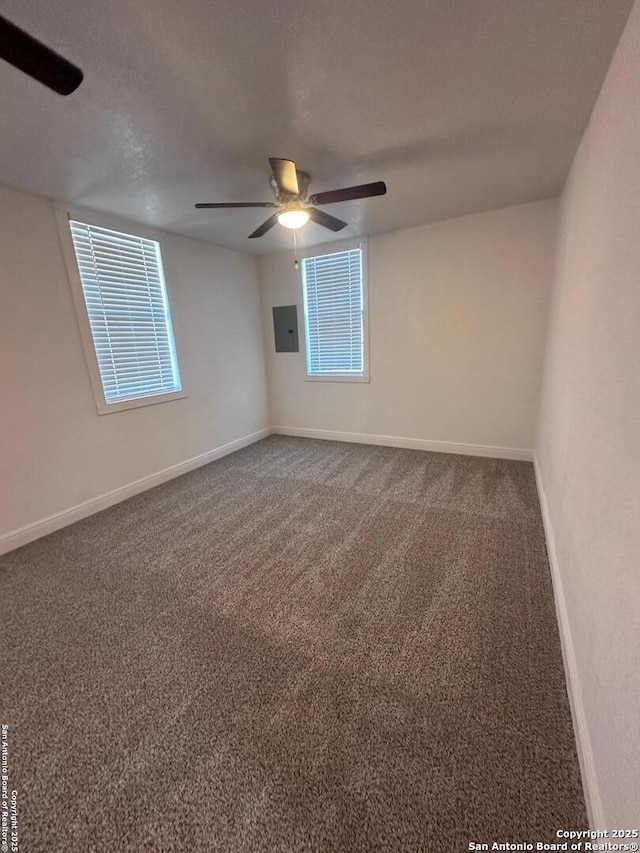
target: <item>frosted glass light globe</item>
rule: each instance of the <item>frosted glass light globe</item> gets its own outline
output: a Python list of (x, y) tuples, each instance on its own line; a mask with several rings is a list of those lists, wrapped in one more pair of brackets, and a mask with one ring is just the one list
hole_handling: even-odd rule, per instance
[(303, 226), (309, 219), (309, 215), (307, 211), (302, 209), (292, 209), (290, 210), (286, 210), (278, 214), (278, 223), (289, 229), (297, 229)]

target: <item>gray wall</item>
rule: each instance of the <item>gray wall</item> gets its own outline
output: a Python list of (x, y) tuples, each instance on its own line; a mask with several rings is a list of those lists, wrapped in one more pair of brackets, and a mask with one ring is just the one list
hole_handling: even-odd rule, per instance
[[(0, 187), (0, 536), (95, 498), (268, 426), (256, 259), (252, 257), (174, 235), (162, 234), (164, 264), (182, 380), (188, 398), (101, 416), (97, 415), (52, 201)], [(121, 223), (135, 232), (140, 226)]]
[(564, 592), (575, 669), (572, 675), (578, 696), (578, 720), (584, 722), (583, 756), (596, 824), (612, 827), (639, 828), (640, 808), (640, 153), (640, 6), (636, 3), (573, 165), (562, 202), (556, 286), (553, 299), (537, 446), (538, 464), (549, 513), (558, 567)]

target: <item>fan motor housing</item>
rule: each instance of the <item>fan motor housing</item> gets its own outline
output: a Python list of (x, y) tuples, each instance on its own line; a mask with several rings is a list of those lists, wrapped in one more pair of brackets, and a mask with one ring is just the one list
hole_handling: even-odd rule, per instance
[(299, 193), (295, 195), (284, 194), (279, 191), (274, 175), (270, 175), (270, 185), (278, 202), (284, 203), (294, 201), (305, 200), (307, 196), (308, 188), (310, 181), (310, 175), (304, 171), (296, 170), (299, 189)]

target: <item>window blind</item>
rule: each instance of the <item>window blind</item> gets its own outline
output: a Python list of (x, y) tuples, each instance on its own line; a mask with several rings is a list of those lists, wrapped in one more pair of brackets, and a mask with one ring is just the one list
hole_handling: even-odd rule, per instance
[(71, 220), (70, 228), (106, 403), (112, 403), (180, 391), (181, 387), (159, 245), (155, 241)]
[(307, 374), (363, 375), (363, 312), (362, 253), (360, 248), (347, 251), (303, 259), (303, 288), (305, 304), (305, 320), (307, 343)]

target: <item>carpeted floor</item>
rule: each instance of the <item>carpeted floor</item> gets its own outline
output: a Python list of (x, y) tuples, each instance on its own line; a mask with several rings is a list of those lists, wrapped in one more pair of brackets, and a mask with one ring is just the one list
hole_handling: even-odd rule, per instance
[(469, 850), (469, 842), (553, 840), (556, 828), (585, 828), (586, 823), (541, 520), (531, 464), (274, 436), (1, 558), (2, 633), (1, 722), (8, 723), (10, 788), (16, 788), (23, 853), (130, 851), (264, 853)]

